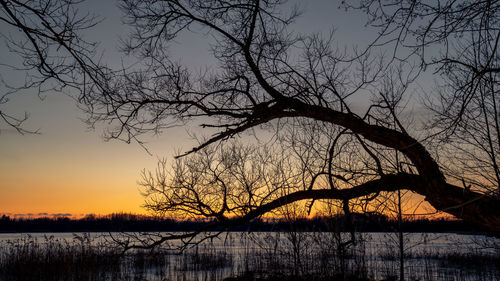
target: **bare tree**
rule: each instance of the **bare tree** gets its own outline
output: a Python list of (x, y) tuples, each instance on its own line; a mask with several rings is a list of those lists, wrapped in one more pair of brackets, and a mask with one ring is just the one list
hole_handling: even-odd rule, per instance
[[(288, 202), (304, 199), (318, 199), (327, 198), (347, 200), (384, 191), (393, 191), (401, 188), (408, 189), (425, 196), (427, 201), (436, 208), (472, 222), (477, 222), (496, 232), (499, 226), (498, 198), (489, 193), (467, 192), (453, 181), (448, 182), (442, 168), (425, 147), (425, 143), (413, 137), (398, 116), (402, 108), (401, 104), (408, 85), (413, 80), (412, 71), (405, 71), (405, 60), (397, 64), (403, 71), (389, 71), (393, 75), (381, 76), (380, 69), (387, 69), (382, 59), (372, 57), (367, 53), (350, 57), (330, 47), (332, 38), (324, 39), (317, 35), (297, 36), (286, 29), (298, 14), (294, 10), (287, 16), (280, 1), (144, 1), (124, 1), (122, 5), (128, 20), (138, 30), (130, 39), (128, 50), (142, 58), (147, 67), (114, 79), (110, 83), (118, 86), (106, 93), (89, 92), (86, 100), (90, 102), (92, 118), (117, 124), (110, 137), (129, 140), (143, 133), (160, 130), (177, 122), (200, 120), (202, 127), (220, 130), (188, 153), (194, 153), (207, 146), (263, 125), (275, 125), (281, 129), (286, 126), (296, 134), (315, 128), (342, 128), (332, 135), (329, 130), (319, 132), (318, 138), (330, 140), (330, 148), (323, 158), (333, 154), (338, 161), (347, 155), (358, 155), (356, 160), (349, 161), (349, 167), (334, 171), (335, 164), (325, 166), (325, 176), (343, 182), (340, 186), (332, 181), (329, 187), (320, 189), (303, 185), (303, 190), (288, 194), (239, 216), (237, 220), (246, 220), (260, 215)], [(191, 26), (201, 27), (214, 38), (213, 55), (219, 62), (220, 70), (196, 76), (169, 59), (164, 50), (168, 42), (181, 32), (188, 31)], [(349, 106), (354, 96), (370, 97), (374, 102), (365, 113), (357, 113)], [(412, 172), (399, 172), (388, 155), (393, 150), (401, 152), (400, 162), (407, 162)], [(401, 90), (392, 93), (384, 90), (384, 85), (391, 85)], [(343, 170), (351, 171), (355, 178), (344, 179)], [(356, 146), (347, 141), (339, 142), (348, 139), (356, 141)], [(281, 187), (286, 189), (286, 180)]]
[(433, 68), (434, 72), (442, 78), (433, 93), (428, 96), (427, 106), (435, 113), (434, 120), (427, 128), (435, 128), (435, 137), (440, 141), (447, 154), (440, 155), (445, 163), (443, 170), (447, 176), (463, 183), (463, 187), (467, 189), (471, 188), (495, 193), (500, 189), (500, 176), (498, 164), (498, 155), (500, 151), (499, 106), (498, 86), (500, 69), (499, 65), (500, 13), (500, 4), (495, 1), (407, 1), (364, 0), (349, 2), (346, 7), (363, 10), (369, 15), (369, 24), (380, 29), (379, 37), (370, 45), (369, 49), (379, 46), (393, 47), (392, 60), (397, 61), (419, 60), (422, 69)]
[(310, 234), (298, 228), (298, 221), (306, 217), (306, 209), (298, 203), (288, 204), (278, 209), (278, 213), (277, 215), (284, 219), (287, 224), (287, 227), (284, 234), (286, 240), (291, 246), (291, 255), (293, 259), (293, 274), (296, 276), (303, 275), (306, 270), (306, 267), (303, 260), (305, 255), (304, 254), (309, 247), (310, 249), (310, 239), (308, 239)]
[[(119, 72), (97, 69), (86, 63), (79, 64), (84, 75), (80, 101), (89, 114), (89, 123), (102, 122), (109, 124), (108, 138), (140, 141), (139, 136), (151, 132), (158, 133), (174, 125), (197, 124), (213, 135), (185, 154), (193, 158), (181, 158), (172, 171), (172, 178), (159, 171), (159, 180), (146, 173), (144, 185), (150, 188), (148, 208), (160, 212), (197, 215), (214, 219), (214, 224), (227, 227), (253, 219), (282, 206), (301, 200), (339, 200), (347, 212), (353, 204), (361, 206), (381, 193), (406, 189), (422, 195), (435, 208), (471, 222), (479, 223), (495, 234), (500, 233), (500, 217), (499, 198), (482, 178), (468, 177), (463, 185), (452, 172), (459, 162), (448, 159), (444, 149), (434, 152), (434, 144), (402, 118), (409, 86), (428, 65), (436, 65), (445, 77), (454, 77), (461, 70), (464, 75), (476, 72), (465, 83), (476, 86), (478, 79), (496, 74), (494, 51), (489, 64), (456, 63), (453, 59), (467, 57), (458, 52), (450, 52), (451, 35), (469, 34), (481, 46), (490, 39), (482, 33), (495, 32), (497, 28), (495, 3), (463, 1), (457, 7), (452, 0), (446, 5), (429, 6), (419, 1), (361, 1), (360, 5), (372, 16), (372, 23), (383, 28), (380, 37), (365, 52), (349, 54), (331, 47), (334, 36), (296, 35), (289, 28), (300, 13), (280, 0), (228, 1), (124, 0), (121, 5), (126, 21), (136, 29), (127, 42), (126, 51), (141, 60), (137, 67)], [(496, 92), (483, 85), (485, 90), (454, 92), (451, 101), (445, 91), (437, 92), (446, 110), (433, 107), (438, 113), (434, 128), (441, 129), (436, 135), (471, 140), (469, 135), (460, 133), (469, 110), (481, 113), (485, 133), (478, 128), (477, 132), (495, 141)], [(168, 44), (181, 33), (200, 28), (213, 39), (212, 54), (218, 63), (214, 70), (195, 75), (168, 56)], [(228, 151), (218, 148), (228, 139), (260, 128), (273, 132), (281, 148), (279, 155), (290, 157), (277, 160), (254, 148), (251, 154), (231, 146)], [(392, 37), (395, 52), (391, 58), (372, 56), (369, 51)], [(498, 146), (492, 142), (479, 154), (472, 153), (469, 144), (459, 146), (481, 161), (483, 153), (493, 156), (487, 159), (496, 161)], [(446, 56), (429, 62), (424, 51), (432, 44), (443, 46)], [(358, 99), (373, 101), (364, 111), (351, 106)], [(485, 106), (474, 111), (471, 99), (480, 95)], [(153, 246), (169, 239), (191, 237), (186, 235), (173, 235), (155, 240)], [(253, 156), (257, 159), (254, 173), (249, 173), (245, 164), (254, 163)], [(475, 22), (482, 23), (482, 14), (490, 24), (476, 29)], [(410, 51), (401, 58), (402, 46)], [(419, 62), (416, 67), (412, 56), (416, 54)], [(78, 61), (82, 54), (70, 53)], [(475, 175), (481, 175), (479, 163)], [(428, 23), (422, 31), (420, 23)]]

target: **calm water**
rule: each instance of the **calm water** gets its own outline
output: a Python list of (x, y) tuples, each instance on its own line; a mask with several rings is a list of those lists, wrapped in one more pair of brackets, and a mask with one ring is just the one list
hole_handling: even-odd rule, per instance
[[(468, 235), (452, 233), (405, 233), (404, 238), (405, 250), (415, 254), (428, 253), (444, 254), (451, 253), (461, 253), (465, 254), (473, 252), (495, 255), (500, 254), (500, 239), (483, 235)], [(265, 250), (275, 246), (276, 242), (285, 245), (291, 243), (291, 236), (284, 232), (230, 232), (220, 234), (218, 237), (202, 242), (200, 246), (210, 246), (217, 250), (227, 250), (237, 254), (250, 248), (254, 250), (261, 249)], [(30, 237), (34, 238), (42, 242), (45, 238), (49, 237), (70, 242), (75, 241), (75, 237), (84, 235), (89, 235), (93, 242), (110, 241), (110, 233), (0, 233), (0, 244), (10, 240), (15, 240)], [(374, 254), (393, 251), (398, 245), (398, 236), (394, 233), (358, 233), (356, 237), (361, 239), (368, 254)], [(301, 232), (297, 233), (305, 244), (309, 244), (311, 239), (320, 239), (328, 241), (331, 235), (328, 233), (315, 233)], [(184, 244), (180, 241), (168, 242), (172, 249)], [(348, 240), (349, 236), (347, 233), (343, 233), (341, 239)], [(120, 238), (122, 233), (112, 233), (113, 237)]]
[[(377, 280), (397, 275), (399, 271), (399, 244), (397, 235), (393, 233), (357, 233), (357, 243), (346, 248), (338, 247), (350, 237), (346, 234), (338, 235), (330, 233), (314, 233), (258, 232), (254, 233), (238, 232), (221, 233), (217, 238), (207, 240), (186, 250), (180, 255), (168, 255), (169, 261), (161, 268), (145, 268), (141, 274), (143, 280), (219, 280), (248, 271), (276, 271), (284, 274), (298, 272), (315, 272), (321, 268), (331, 268), (350, 271), (365, 269), (369, 276)], [(499, 267), (492, 267), (485, 262), (481, 263), (478, 259), (498, 261), (500, 256), (500, 239), (479, 235), (471, 235), (432, 233), (405, 233), (404, 240), (406, 276), (410, 280), (500, 280)], [(0, 235), (0, 246), (18, 239), (35, 239), (39, 243), (56, 240), (71, 243), (80, 243), (83, 233), (12, 233)], [(91, 243), (95, 245), (110, 240), (108, 233), (89, 233)], [(214, 268), (208, 268), (202, 264), (216, 261), (221, 265)], [(175, 249), (184, 244), (178, 241), (168, 244), (169, 249)], [(121, 233), (116, 233), (112, 236), (121, 237)]]

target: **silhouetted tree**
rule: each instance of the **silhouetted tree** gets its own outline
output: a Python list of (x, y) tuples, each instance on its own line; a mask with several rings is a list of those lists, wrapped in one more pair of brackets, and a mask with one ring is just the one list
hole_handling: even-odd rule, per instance
[(500, 148), (499, 97), (498, 93), (500, 68), (499, 52), (500, 26), (500, 3), (493, 1), (459, 1), (447, 0), (443, 1), (375, 0), (363, 0), (359, 1), (348, 1), (344, 6), (365, 11), (369, 17), (369, 24), (379, 29), (380, 33), (371, 46), (380, 45), (393, 48), (392, 59), (398, 61), (412, 59), (420, 63), (420, 69), (433, 68), (435, 74), (441, 78), (432, 93), (428, 95), (427, 107), (434, 113), (433, 120), (426, 128), (434, 132), (435, 145), (447, 151), (439, 155), (442, 162), (442, 170), (449, 178), (453, 178), (466, 189), (470, 188), (493, 194), (500, 189), (500, 171), (498, 165), (498, 155)]
[[(304, 163), (303, 182), (291, 191), (286, 180), (275, 188), (274, 197), (266, 196), (267, 201), (250, 205), (232, 221), (251, 219), (289, 202), (307, 199), (334, 199), (347, 201), (379, 192), (407, 189), (425, 196), (426, 200), (436, 208), (461, 218), (488, 226), (493, 231), (498, 231), (499, 217), (498, 199), (496, 194), (473, 191), (465, 192), (461, 183), (443, 173), (454, 164), (446, 161), (439, 163), (434, 159), (442, 159), (439, 154), (432, 156), (425, 146), (433, 144), (424, 136), (417, 140), (412, 134), (422, 135), (417, 126), (407, 127), (401, 117), (407, 89), (421, 69), (413, 66), (413, 60), (401, 60), (396, 50), (394, 59), (375, 58), (367, 52), (350, 56), (332, 48), (331, 38), (324, 39), (317, 35), (295, 36), (288, 28), (298, 14), (294, 10), (287, 16), (281, 1), (145, 1), (125, 1), (122, 6), (127, 15), (127, 20), (137, 28), (137, 32), (130, 38), (128, 50), (137, 54), (148, 64), (146, 68), (124, 76), (119, 88), (106, 94), (93, 93), (92, 104), (107, 110), (91, 112), (97, 120), (115, 121), (118, 126), (111, 137), (128, 139), (149, 131), (158, 131), (175, 122), (198, 120), (206, 127), (220, 130), (188, 153), (195, 153), (210, 145), (263, 125), (271, 126), (284, 146), (300, 155), (297, 164)], [(216, 41), (213, 46), (213, 54), (221, 67), (216, 71), (195, 75), (168, 58), (164, 48), (179, 32), (188, 31), (190, 26), (202, 26)], [(226, 221), (233, 207), (219, 200), (208, 214)], [(350, 105), (355, 96), (374, 101), (365, 112), (356, 112)], [(195, 196), (181, 201), (193, 203), (206, 212), (211, 204)], [(395, 17), (404, 23), (404, 16), (413, 19), (413, 14), (403, 14)], [(400, 153), (398, 161), (394, 161), (393, 150)], [(406, 173), (399, 170), (399, 165), (407, 165)], [(403, 45), (406, 36), (395, 38)]]
[[(382, 193), (406, 189), (422, 195), (435, 208), (465, 220), (483, 225), (496, 234), (500, 233), (500, 202), (496, 192), (498, 180), (498, 124), (496, 84), (494, 77), (497, 72), (496, 43), (499, 37), (497, 3), (489, 1), (445, 1), (435, 5), (422, 1), (359, 1), (359, 7), (368, 13), (371, 24), (381, 28), (380, 37), (364, 52), (345, 52), (333, 47), (333, 35), (325, 38), (317, 34), (297, 35), (289, 28), (300, 13), (279, 0), (229, 1), (125, 0), (120, 3), (126, 20), (134, 29), (124, 49), (141, 61), (137, 67), (119, 72), (97, 69), (84, 61), (78, 66), (84, 77), (79, 79), (80, 101), (89, 114), (88, 123), (103, 122), (109, 124), (108, 138), (140, 142), (139, 136), (150, 132), (157, 133), (174, 125), (199, 124), (213, 135), (188, 152), (174, 166), (170, 176), (160, 167), (157, 175), (145, 173), (143, 184), (148, 192), (148, 208), (163, 213), (179, 213), (214, 218), (214, 225), (229, 226), (245, 222), (285, 205), (301, 200), (338, 200), (348, 213), (351, 205), (360, 205)], [(435, 95), (437, 103), (429, 104), (437, 113), (431, 130), (405, 119), (408, 90), (419, 74), (428, 66), (436, 66), (446, 86)], [(180, 34), (199, 28), (213, 39), (212, 53), (218, 67), (200, 74), (192, 73), (168, 56), (168, 44)], [(272, 132), (276, 153), (231, 145), (224, 149), (225, 140), (259, 128)], [(370, 51), (378, 46), (393, 44), (394, 50), (392, 57), (373, 56)], [(200, 232), (166, 236), (140, 246), (153, 246), (170, 239), (192, 237)], [(431, 45), (444, 53), (444, 57), (428, 60), (426, 51)], [(359, 109), (352, 106), (356, 100), (371, 101), (369, 106)], [(475, 166), (462, 176), (451, 171)], [(69, 53), (78, 63), (82, 53)], [(434, 136), (442, 139), (437, 151)], [(62, 47), (69, 38), (62, 38)]]

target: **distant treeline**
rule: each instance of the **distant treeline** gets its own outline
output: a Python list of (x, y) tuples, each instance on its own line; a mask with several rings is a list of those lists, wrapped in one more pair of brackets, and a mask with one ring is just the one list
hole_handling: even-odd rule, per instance
[[(5, 215), (0, 218), (0, 232), (121, 232), (135, 232), (140, 231), (149, 232), (164, 231), (168, 232), (179, 231), (192, 231), (208, 225), (211, 222), (204, 220), (176, 220), (129, 214), (113, 214), (105, 216), (89, 216), (79, 219), (72, 219), (65, 217), (51, 218), (47, 217), (37, 218), (11, 218)], [(333, 217), (326, 217), (300, 218), (292, 221), (283, 219), (257, 219), (247, 224), (234, 227), (229, 230), (236, 231), (345, 231), (350, 230), (342, 215)], [(402, 224), (402, 230), (406, 232), (482, 232), (479, 227), (456, 220), (441, 219), (435, 220), (420, 219), (416, 220), (404, 220)], [(357, 232), (389, 232), (398, 230), (398, 223), (384, 215), (378, 214), (352, 214), (353, 226)], [(217, 228), (211, 230), (222, 230)]]

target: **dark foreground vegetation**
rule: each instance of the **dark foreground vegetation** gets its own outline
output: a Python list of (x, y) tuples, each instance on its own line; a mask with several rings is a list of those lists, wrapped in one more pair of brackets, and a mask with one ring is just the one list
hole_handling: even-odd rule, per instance
[[(380, 236), (359, 236), (355, 244), (347, 245), (340, 243), (342, 239), (336, 233), (301, 233), (291, 232), (285, 233), (270, 232), (261, 234), (233, 233), (219, 240), (189, 248), (181, 253), (158, 248), (153, 251), (134, 251), (122, 253), (101, 237), (92, 237), (88, 234), (74, 235), (72, 239), (65, 239), (49, 236), (39, 239), (29, 236), (20, 239), (8, 241), (0, 241), (0, 281), (35, 281), (97, 280), (102, 281), (211, 280), (235, 281), (240, 280), (333, 280), (352, 281), (397, 280), (398, 264), (397, 252), (388, 238), (385, 245), (373, 252), (373, 239)], [(470, 251), (466, 252), (460, 250), (464, 245), (458, 244), (444, 252), (408, 250), (405, 257), (406, 280), (456, 280), (473, 281), (500, 280), (500, 257), (499, 252)], [(410, 243), (426, 243), (430, 236)]]
[[(176, 220), (129, 214), (112, 214), (105, 216), (88, 216), (78, 219), (71, 219), (67, 217), (52, 218), (48, 217), (34, 218), (11, 218), (5, 215), (0, 218), (0, 232), (110, 232), (125, 231), (129, 232), (144, 231), (193, 231), (205, 226), (211, 222), (206, 220)], [(402, 221), (402, 229), (406, 232), (448, 232), (471, 233), (481, 232), (483, 229), (478, 226), (458, 220), (442, 219), (429, 220), (429, 219), (409, 219)], [(352, 215), (357, 232), (390, 232), (398, 229), (398, 222), (386, 216), (378, 214), (364, 214), (358, 213)], [(297, 231), (330, 231), (332, 221), (344, 222), (344, 215), (338, 215), (333, 218), (318, 216), (311, 218), (299, 218), (294, 220), (294, 226)], [(236, 231), (287, 231), (289, 227), (289, 222), (283, 219), (258, 219), (232, 229)], [(337, 224), (341, 231), (350, 231), (342, 224)], [(216, 227), (215, 231), (220, 230)]]

